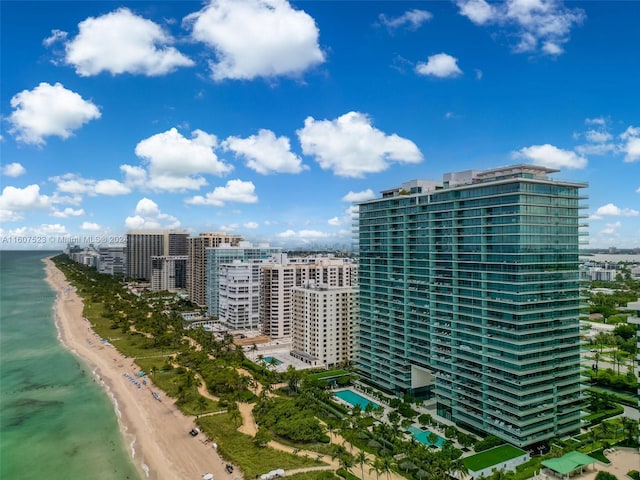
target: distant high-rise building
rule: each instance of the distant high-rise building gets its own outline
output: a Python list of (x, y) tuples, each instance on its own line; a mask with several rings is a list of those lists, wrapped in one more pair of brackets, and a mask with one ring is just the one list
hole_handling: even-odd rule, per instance
[(246, 329), (258, 329), (260, 325), (259, 311), (260, 299), (260, 266), (261, 260), (244, 261), (235, 260), (231, 263), (221, 263), (219, 269), (219, 320), (233, 330)]
[(188, 251), (187, 278), (187, 291), (190, 301), (200, 306), (205, 306), (207, 303), (207, 277), (206, 254), (206, 248), (211, 248), (223, 245), (236, 246), (244, 239), (239, 235), (234, 235), (218, 232), (204, 232), (195, 237), (189, 237), (187, 240)]
[(132, 230), (127, 233), (126, 260), (126, 277), (133, 279), (150, 281), (151, 277), (151, 256), (182, 256), (187, 255), (187, 240), (188, 234), (186, 230)]
[(184, 290), (186, 286), (186, 277), (187, 255), (175, 255), (173, 256), (151, 256), (152, 269), (151, 278), (151, 291), (171, 291)]
[(292, 332), (292, 293), (294, 287), (302, 286), (312, 281), (317, 286), (340, 287), (355, 286), (357, 281), (357, 267), (350, 259), (325, 256), (290, 257), (286, 254), (273, 255), (273, 257), (261, 265), (260, 304), (261, 309), (260, 318), (264, 333), (272, 338), (290, 337)]
[(413, 181), (383, 192), (381, 198), (359, 203), (359, 344), (358, 363), (363, 380), (389, 392), (425, 398), (435, 396), (438, 414), (459, 424), (494, 435), (520, 447), (579, 432), (582, 401), (580, 371), (580, 317), (579, 253), (581, 190), (585, 184), (550, 179), (548, 175), (558, 171), (539, 166), (518, 165), (485, 171), (474, 171), (446, 174), (443, 182)]
[(126, 246), (122, 245), (123, 246), (104, 246), (98, 248), (98, 256), (99, 254), (97, 269), (99, 273), (114, 275), (124, 275), (126, 272)]
[(264, 260), (281, 251), (281, 247), (271, 247), (265, 244), (255, 246), (249, 242), (242, 241), (236, 246), (232, 246), (228, 244), (223, 244), (219, 246), (205, 249), (206, 253), (207, 283), (206, 297), (209, 316), (219, 317), (219, 287), (220, 265), (223, 264), (231, 263), (235, 260), (245, 261), (260, 260)]
[(353, 287), (319, 287), (311, 282), (304, 286), (292, 288), (292, 348), (291, 355), (312, 366), (332, 368), (351, 361), (353, 350), (353, 330), (357, 312), (357, 289)]

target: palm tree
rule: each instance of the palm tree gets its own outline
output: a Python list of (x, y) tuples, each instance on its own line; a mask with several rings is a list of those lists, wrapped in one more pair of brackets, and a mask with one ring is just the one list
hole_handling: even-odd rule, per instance
[(368, 457), (366, 453), (362, 450), (361, 450), (355, 455), (354, 460), (355, 462), (360, 465), (361, 469), (361, 479), (364, 480), (364, 465), (369, 463)]
[[(448, 474), (456, 473), (455, 477), (460, 479), (464, 479), (469, 474), (469, 470), (464, 463), (461, 458), (451, 461), (448, 466)], [(451, 477), (452, 475), (448, 475)]]
[(382, 457), (382, 461), (381, 465), (383, 473), (384, 472), (386, 472), (387, 476), (387, 480), (389, 480), (390, 476), (390, 473), (394, 465), (394, 463), (393, 459), (389, 456), (384, 456), (386, 457)]
[(592, 450), (595, 450), (596, 443), (598, 439), (598, 433), (593, 427), (588, 433), (589, 440), (591, 441), (592, 445)]
[(634, 438), (637, 434), (638, 426), (637, 422), (627, 417), (622, 417), (622, 422), (623, 430), (626, 436), (625, 441), (630, 444), (633, 442)]
[(601, 438), (602, 438), (606, 439), (611, 432), (611, 425), (606, 422), (602, 422), (600, 425)]
[(207, 399), (200, 395), (198, 395), (196, 403), (196, 410), (200, 413), (202, 413), (207, 407)]
[(242, 416), (237, 404), (233, 403), (228, 409), (228, 413), (230, 414), (232, 423), (237, 427), (241, 425), (242, 423)]
[(379, 480), (379, 474), (384, 471), (383, 468), (383, 462), (382, 458), (378, 457), (375, 457), (374, 462), (373, 460), (372, 466), (369, 470), (369, 473), (375, 472), (376, 474), (376, 480)]
[(348, 452), (346, 452), (338, 458), (341, 468), (342, 468), (347, 471), (352, 467), (354, 463), (354, 459), (352, 455)]

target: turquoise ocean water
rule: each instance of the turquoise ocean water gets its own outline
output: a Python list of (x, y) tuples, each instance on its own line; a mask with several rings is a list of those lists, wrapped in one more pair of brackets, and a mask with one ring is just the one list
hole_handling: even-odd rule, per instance
[(103, 389), (95, 382), (91, 373), (76, 357), (62, 346), (58, 340), (52, 311), (55, 295), (46, 282), (41, 259), (53, 253), (2, 251), (0, 255), (0, 479), (97, 480), (115, 480), (140, 479), (127, 453), (124, 440), (120, 432), (113, 405)]

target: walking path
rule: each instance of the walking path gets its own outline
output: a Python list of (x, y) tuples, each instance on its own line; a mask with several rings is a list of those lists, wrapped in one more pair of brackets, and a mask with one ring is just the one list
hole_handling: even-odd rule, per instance
[[(328, 466), (313, 467), (291, 470), (286, 471), (287, 475), (291, 475), (304, 472), (322, 470), (337, 470), (340, 466), (339, 461), (328, 456), (313, 451), (295, 448), (272, 440), (267, 445), (273, 449), (304, 456), (328, 463)], [(239, 402), (238, 405), (242, 418), (242, 424), (238, 429), (238, 431), (253, 437), (256, 435), (257, 427), (252, 411), (255, 404), (243, 403)], [(360, 450), (344, 440), (346, 439), (335, 433), (328, 433), (332, 444), (342, 445), (351, 453), (355, 455)], [(377, 475), (373, 472), (368, 472), (369, 466), (365, 464), (364, 473), (364, 480), (377, 480)], [(391, 472), (389, 476), (389, 480), (406, 480), (406, 478), (395, 473)], [(362, 473), (359, 465), (356, 465), (350, 469), (356, 476), (361, 477)], [(372, 463), (375, 457), (367, 453), (368, 462)], [(383, 477), (386, 478), (386, 472)]]

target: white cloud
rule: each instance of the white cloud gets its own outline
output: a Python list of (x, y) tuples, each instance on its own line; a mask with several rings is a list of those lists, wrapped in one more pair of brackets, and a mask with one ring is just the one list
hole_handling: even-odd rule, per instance
[(620, 221), (613, 223), (609, 224), (606, 224), (604, 228), (599, 232), (600, 234), (611, 235), (615, 234), (618, 228), (619, 229), (622, 225)]
[(50, 180), (56, 183), (58, 192), (80, 195), (86, 194), (91, 196), (102, 195), (114, 196), (127, 194), (131, 192), (131, 188), (124, 184), (114, 179), (106, 179), (97, 181), (93, 179), (84, 178), (74, 174), (69, 173), (59, 176), (51, 177)]
[(544, 166), (552, 168), (557, 168), (580, 169), (586, 167), (587, 163), (587, 158), (578, 155), (574, 152), (560, 149), (550, 144), (534, 145), (529, 147), (525, 147), (516, 152), (513, 152), (512, 157), (518, 159), (525, 159), (532, 162), (536, 165)]
[(193, 130), (191, 140), (178, 133), (176, 128), (152, 136), (139, 142), (135, 149), (136, 155), (148, 163), (148, 172), (143, 176), (144, 171), (139, 168), (126, 165), (120, 166), (129, 180), (138, 183), (148, 178), (144, 184), (153, 189), (171, 191), (197, 189), (207, 184), (206, 180), (198, 174), (211, 174), (220, 176), (230, 172), (233, 167), (219, 160), (213, 149), (217, 146), (217, 139), (215, 135), (209, 134), (201, 130)]
[(475, 68), (477, 69), (474, 69), (475, 75), (476, 73), (476, 78), (477, 80), (481, 80), (483, 77), (483, 71), (479, 69)]
[(574, 25), (581, 25), (586, 17), (582, 9), (565, 8), (561, 0), (511, 0), (490, 3), (484, 0), (454, 0), (459, 8), (459, 13), (468, 18), (476, 25), (497, 25), (504, 28), (504, 34), (508, 37), (515, 37), (516, 41), (513, 50), (518, 53), (526, 53), (539, 51), (543, 54), (557, 56), (564, 52), (563, 45), (568, 41), (570, 32)]
[(319, 31), (313, 18), (303, 11), (293, 9), (286, 0), (212, 0), (205, 8), (186, 17), (183, 22), (191, 27), (193, 38), (210, 46), (215, 51), (216, 61), (209, 62), (214, 80), (235, 79), (252, 79), (258, 77), (274, 77), (282, 75), (299, 75), (307, 69), (323, 62), (325, 57), (318, 44)]
[(581, 155), (605, 155), (609, 153), (616, 153), (619, 151), (619, 147), (612, 143), (589, 143), (587, 144), (577, 145), (574, 150)]
[(67, 38), (68, 34), (67, 32), (58, 29), (54, 29), (51, 31), (51, 35), (43, 40), (43, 45), (46, 47), (50, 47), (51, 45), (60, 41), (64, 41)]
[(299, 173), (308, 168), (301, 163), (301, 159), (290, 150), (290, 141), (288, 137), (282, 136), (277, 138), (273, 132), (265, 129), (260, 129), (258, 135), (252, 135), (244, 139), (232, 136), (227, 138), (222, 144), (225, 149), (233, 151), (236, 155), (244, 158), (248, 167), (263, 175), (271, 173)]
[(276, 235), (279, 237), (282, 238), (293, 238), (297, 236), (296, 232), (290, 229), (288, 230), (287, 230)]
[(317, 121), (312, 117), (308, 117), (305, 121), (304, 128), (296, 130), (305, 155), (313, 155), (323, 169), (332, 170), (335, 175), (346, 177), (361, 177), (369, 173), (376, 173), (386, 170), (391, 162), (406, 163), (419, 163), (424, 159), (417, 146), (411, 141), (394, 134), (388, 135), (372, 126), (371, 120), (367, 115), (357, 112), (349, 112), (333, 120), (325, 120)]
[(138, 202), (135, 209), (134, 215), (130, 216), (125, 219), (125, 224), (128, 229), (156, 229), (160, 228), (169, 229), (173, 229), (180, 226), (180, 221), (175, 217), (161, 212), (157, 204), (152, 200), (145, 197)]
[(120, 170), (124, 173), (125, 177), (125, 185), (132, 187), (144, 187), (147, 183), (148, 178), (147, 173), (145, 169), (141, 167), (124, 164), (120, 166)]
[(54, 209), (51, 216), (59, 218), (67, 218), (77, 216), (81, 216), (85, 214), (84, 209), (75, 209), (68, 207), (63, 210), (58, 210)]
[(600, 130), (595, 130), (591, 129), (586, 132), (585, 135), (586, 140), (593, 143), (602, 143), (607, 141), (611, 139), (612, 135), (608, 132)]
[(305, 243), (313, 242), (318, 240), (327, 239), (335, 236), (335, 234), (327, 232), (316, 230), (307, 230), (305, 229), (297, 231), (289, 229), (283, 232), (277, 234), (276, 236), (283, 239), (297, 239)]
[(38, 230), (41, 234), (50, 235), (61, 235), (67, 233), (65, 225), (60, 224), (41, 224)]
[(97, 231), (102, 229), (102, 226), (96, 223), (92, 222), (88, 222), (84, 221), (80, 227), (81, 230), (93, 231)]
[(460, 14), (467, 17), (474, 23), (478, 25), (483, 25), (490, 22), (496, 15), (496, 13), (491, 5), (484, 0), (460, 0), (456, 2), (460, 10)]
[(595, 213), (596, 216), (600, 218), (606, 216), (614, 216), (635, 217), (640, 215), (639, 211), (627, 208), (622, 209), (612, 203), (605, 204), (607, 205), (599, 207)]
[(328, 220), (327, 223), (332, 226), (338, 226), (342, 223), (340, 219), (336, 216)]
[(44, 137), (49, 136), (56, 136), (65, 139), (72, 135), (72, 132), (91, 120), (100, 118), (101, 114), (98, 108), (92, 102), (84, 100), (79, 94), (67, 89), (60, 82), (53, 85), (43, 82), (32, 90), (24, 90), (14, 96), (11, 100), (11, 106), (14, 110), (8, 119), (12, 126), (9, 131), (20, 142), (41, 146), (46, 143)]
[(0, 221), (15, 221), (23, 218), (23, 212), (31, 211), (44, 210), (48, 209), (51, 203), (49, 197), (40, 194), (40, 188), (36, 183), (23, 188), (18, 188), (11, 186), (6, 186), (2, 191), (0, 198)]
[(243, 224), (243, 227), (247, 229), (257, 229), (259, 226), (259, 224), (255, 222), (247, 222)]
[(598, 117), (594, 118), (586, 118), (585, 120), (585, 124), (589, 125), (593, 125), (606, 126), (607, 122), (605, 118), (601, 117)]
[(17, 177), (22, 175), (26, 173), (26, 169), (19, 163), (15, 162), (14, 163), (10, 163), (3, 166), (1, 171), (3, 175), (11, 177)]
[(122, 195), (130, 193), (131, 189), (117, 180), (109, 179), (104, 179), (96, 182), (95, 187), (95, 192), (96, 194), (112, 196), (118, 195)]
[(419, 62), (416, 67), (416, 70), (418, 74), (429, 76), (434, 76), (440, 78), (450, 78), (458, 76), (462, 74), (462, 70), (458, 67), (456, 58), (445, 53), (440, 53), (428, 57), (427, 63)]
[(416, 30), (424, 23), (430, 20), (434, 16), (429, 12), (424, 10), (415, 9), (404, 12), (401, 16), (388, 18), (385, 14), (379, 14), (379, 20), (381, 24), (392, 30), (406, 26), (410, 30)]
[(346, 195), (342, 197), (342, 201), (354, 203), (370, 200), (376, 198), (375, 194), (372, 189), (369, 189), (358, 192), (349, 191)]
[(239, 225), (235, 223), (233, 223), (231, 224), (221, 225), (220, 228), (221, 231), (226, 232), (234, 232), (238, 230)]
[(624, 162), (634, 162), (640, 160), (640, 127), (633, 127), (629, 126), (626, 130), (620, 137), (625, 142), (622, 146), (622, 150), (625, 154)]
[(133, 14), (128, 8), (121, 8), (115, 11), (99, 17), (90, 17), (78, 24), (79, 32), (77, 36), (66, 44), (66, 62), (75, 67), (76, 73), (82, 76), (93, 76), (105, 71), (113, 75), (127, 73), (151, 76), (164, 75), (180, 67), (194, 65), (194, 62), (171, 46), (173, 38), (156, 23)]
[(205, 205), (222, 206), (226, 203), (230, 202), (243, 203), (255, 203), (259, 200), (255, 193), (255, 185), (251, 182), (243, 181), (239, 180), (229, 180), (225, 186), (216, 187), (213, 191), (208, 193), (204, 196), (198, 195), (186, 200), (186, 204), (199, 205)]

